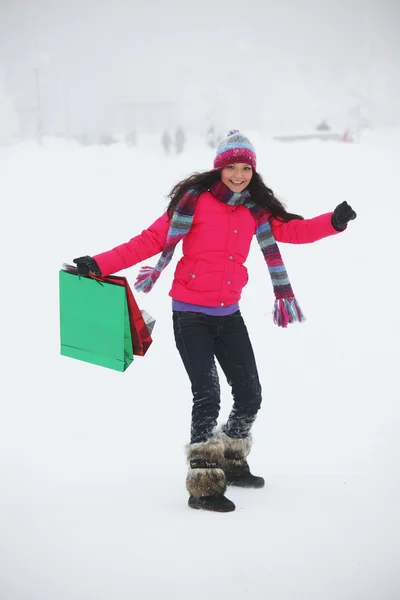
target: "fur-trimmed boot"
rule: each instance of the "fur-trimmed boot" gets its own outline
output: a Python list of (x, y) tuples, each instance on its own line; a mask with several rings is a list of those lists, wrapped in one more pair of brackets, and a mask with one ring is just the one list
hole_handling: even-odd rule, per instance
[(253, 488), (262, 488), (265, 484), (264, 478), (251, 474), (246, 458), (250, 453), (252, 442), (250, 435), (244, 438), (233, 438), (220, 431), (219, 436), (224, 445), (224, 468), (227, 484), (240, 487)]
[(216, 438), (212, 438), (204, 442), (189, 444), (186, 448), (189, 467), (186, 482), (186, 486), (190, 495), (188, 503), (189, 507), (196, 509), (200, 509), (221, 512), (229, 512), (235, 510), (235, 504), (224, 496), (226, 489), (226, 480), (223, 468), (224, 460), (224, 446), (222, 440)]

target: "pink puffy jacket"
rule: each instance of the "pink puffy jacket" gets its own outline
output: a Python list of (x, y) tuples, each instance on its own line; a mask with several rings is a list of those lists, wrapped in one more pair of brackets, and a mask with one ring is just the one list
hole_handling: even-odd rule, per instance
[[(245, 264), (256, 227), (255, 220), (246, 206), (229, 206), (219, 201), (209, 192), (205, 192), (198, 198), (192, 227), (183, 240), (183, 256), (177, 264), (170, 296), (176, 300), (206, 306), (223, 306), (238, 302), (243, 288), (249, 279)], [(161, 253), (167, 236), (169, 225), (167, 214), (165, 213), (147, 229), (126, 243), (93, 257), (97, 262), (104, 276), (115, 273)], [(331, 212), (311, 219), (303, 220), (294, 220), (284, 223), (271, 218), (272, 231), (277, 241), (298, 244), (310, 243), (338, 233), (331, 224)]]

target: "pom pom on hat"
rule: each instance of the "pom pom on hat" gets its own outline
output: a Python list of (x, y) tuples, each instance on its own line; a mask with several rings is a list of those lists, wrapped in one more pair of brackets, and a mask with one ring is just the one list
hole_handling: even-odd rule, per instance
[(215, 159), (214, 160), (214, 169), (221, 169), (233, 163), (243, 163), (250, 164), (255, 171), (256, 169), (256, 155), (255, 150), (248, 138), (239, 132), (239, 130), (230, 130), (226, 138), (222, 140), (218, 146)]

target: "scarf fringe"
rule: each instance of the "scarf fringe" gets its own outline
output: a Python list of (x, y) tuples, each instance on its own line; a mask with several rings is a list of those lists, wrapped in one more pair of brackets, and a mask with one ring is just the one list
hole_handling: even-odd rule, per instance
[(305, 317), (296, 299), (294, 298), (289, 299), (285, 298), (281, 298), (276, 300), (274, 304), (273, 319), (274, 323), (281, 327), (286, 328), (288, 324), (296, 322), (305, 322)]
[(145, 266), (140, 269), (138, 276), (134, 285), (134, 289), (137, 291), (141, 291), (145, 293), (150, 292), (158, 278), (157, 272), (155, 268), (149, 266)]

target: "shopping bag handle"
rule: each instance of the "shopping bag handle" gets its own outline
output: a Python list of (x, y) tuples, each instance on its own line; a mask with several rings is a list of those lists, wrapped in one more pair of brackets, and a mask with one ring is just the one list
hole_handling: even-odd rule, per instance
[[(62, 266), (66, 271), (78, 275), (79, 279), (82, 277), (86, 277), (86, 276), (79, 274), (78, 269), (75, 265), (70, 265), (66, 263), (63, 263)], [(99, 284), (103, 286), (104, 288), (104, 281), (105, 280), (100, 277), (95, 276), (90, 270), (88, 273), (88, 277), (97, 280)]]
[(94, 275), (90, 270), (89, 272), (89, 277), (95, 280), (103, 287), (104, 287), (103, 279)]

